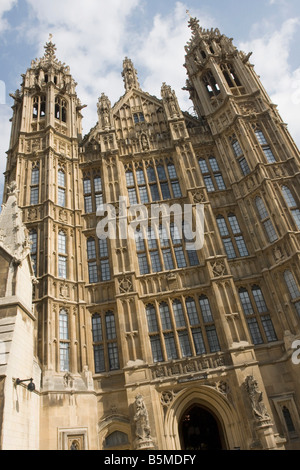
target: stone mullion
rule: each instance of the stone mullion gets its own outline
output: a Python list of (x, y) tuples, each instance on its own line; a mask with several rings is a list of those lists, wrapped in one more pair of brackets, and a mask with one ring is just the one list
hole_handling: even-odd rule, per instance
[[(222, 337), (221, 345), (221, 350), (226, 350), (232, 347), (233, 342), (233, 335), (228, 321), (226, 317), (226, 308), (224, 304), (222, 296), (223, 282), (221, 281), (215, 281), (211, 283), (214, 295), (214, 303), (217, 308), (214, 308), (213, 311), (215, 312), (214, 316), (215, 324), (218, 336), (220, 339), (220, 333)], [(226, 347), (222, 347), (222, 342), (223, 344)]]
[[(187, 311), (186, 304), (186, 298), (188, 297), (184, 297), (182, 294), (180, 297), (180, 299), (184, 314), (186, 325), (186, 329), (188, 336), (192, 354), (192, 356), (196, 357), (196, 352), (193, 338), (192, 331), (192, 326), (190, 323)], [(192, 295), (191, 298), (195, 301), (194, 297)], [(198, 319), (199, 317), (199, 312), (198, 314)]]

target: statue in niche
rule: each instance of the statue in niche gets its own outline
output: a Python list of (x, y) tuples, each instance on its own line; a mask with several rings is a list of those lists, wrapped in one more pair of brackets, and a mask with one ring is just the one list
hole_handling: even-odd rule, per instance
[(77, 440), (73, 440), (70, 447), (70, 450), (80, 450), (79, 442)]
[(135, 399), (135, 403), (136, 411), (134, 418), (134, 420), (136, 424), (136, 437), (138, 441), (147, 441), (151, 440), (148, 413), (142, 395), (137, 395)]
[(142, 134), (141, 138), (141, 142), (142, 150), (145, 151), (149, 150), (149, 145), (148, 140), (145, 134)]
[(270, 421), (270, 417), (268, 413), (265, 405), (263, 401), (263, 393), (259, 390), (258, 386), (258, 382), (255, 380), (253, 376), (248, 376), (245, 381), (245, 387), (248, 395), (250, 399), (252, 409), (254, 416), (257, 421)]

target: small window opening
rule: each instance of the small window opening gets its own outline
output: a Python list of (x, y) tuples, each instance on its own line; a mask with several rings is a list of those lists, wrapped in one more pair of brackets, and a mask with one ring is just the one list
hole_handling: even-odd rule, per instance
[(203, 81), (205, 85), (207, 90), (210, 97), (217, 96), (219, 95), (221, 91), (219, 86), (215, 78), (212, 73), (213, 72), (209, 72), (203, 77)]
[(205, 59), (206, 59), (206, 53), (203, 51), (201, 51), (202, 58)]
[(282, 411), (285, 421), (287, 428), (289, 433), (292, 433), (296, 431), (295, 428), (291, 415), (289, 409), (285, 406), (283, 406)]

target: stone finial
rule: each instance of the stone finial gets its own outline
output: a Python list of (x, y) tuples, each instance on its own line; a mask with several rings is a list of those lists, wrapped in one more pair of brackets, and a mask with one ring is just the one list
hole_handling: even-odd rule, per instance
[(107, 96), (103, 93), (102, 93), (101, 97), (98, 99), (97, 108), (98, 115), (100, 127), (104, 129), (108, 129), (110, 128), (112, 124), (111, 103)]
[(171, 87), (165, 83), (163, 83), (161, 90), (161, 95), (163, 100), (166, 104), (168, 113), (171, 118), (180, 116), (181, 113), (177, 99), (174, 91), (172, 91)]
[(128, 91), (134, 88), (140, 90), (140, 86), (138, 81), (137, 72), (133, 65), (132, 60), (126, 57), (123, 62), (123, 67), (122, 78), (123, 76), (126, 91)]
[(55, 55), (56, 47), (52, 42), (52, 34), (49, 34), (49, 40), (44, 47), (45, 51), (45, 58), (51, 60), (55, 58)]

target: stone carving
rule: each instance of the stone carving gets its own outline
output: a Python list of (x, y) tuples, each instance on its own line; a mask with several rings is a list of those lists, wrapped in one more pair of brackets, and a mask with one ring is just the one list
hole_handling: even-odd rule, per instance
[(111, 103), (107, 96), (103, 93), (102, 93), (101, 97), (98, 99), (97, 110), (99, 118), (99, 123), (102, 128), (106, 129), (111, 127)]
[(280, 248), (279, 247), (275, 247), (275, 249), (273, 251), (274, 257), (276, 262), (279, 262), (284, 256)]
[(271, 421), (269, 414), (263, 401), (263, 393), (259, 390), (258, 386), (258, 382), (255, 380), (253, 376), (248, 376), (245, 381), (245, 387), (251, 403), (252, 410), (255, 420), (261, 423), (262, 422), (266, 423)]
[(69, 372), (66, 372), (66, 373), (63, 378), (64, 382), (64, 387), (67, 388), (72, 388), (74, 383), (74, 380), (72, 376)]
[(147, 409), (145, 405), (144, 400), (142, 395), (137, 395), (135, 398), (135, 404), (136, 412), (134, 417), (134, 421), (136, 425), (136, 445), (137, 449), (141, 449), (154, 448), (151, 436), (151, 432), (148, 415)]
[(220, 382), (216, 382), (215, 385), (216, 390), (223, 394), (227, 396), (230, 392), (230, 390), (229, 386), (226, 382), (222, 381), (218, 381)]
[(169, 86), (164, 82), (162, 86), (161, 93), (162, 99), (166, 102), (170, 117), (176, 117), (180, 115), (179, 105), (178, 104), (176, 96), (174, 91), (172, 91), (170, 86)]
[(225, 275), (226, 275), (226, 267), (224, 263), (220, 261), (221, 262), (218, 262), (212, 263), (212, 267), (213, 273), (215, 277), (221, 277)]
[(119, 288), (121, 293), (128, 293), (133, 291), (133, 285), (131, 279), (128, 277), (123, 277), (119, 282)]
[(169, 407), (172, 402), (174, 398), (174, 393), (170, 391), (166, 391), (161, 394), (161, 403), (163, 407)]
[(206, 197), (204, 191), (196, 191), (192, 193), (193, 200), (193, 204), (194, 203), (196, 204), (205, 202)]

